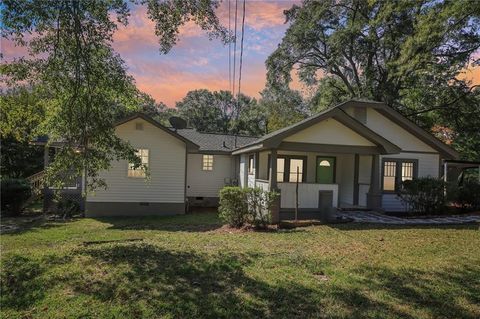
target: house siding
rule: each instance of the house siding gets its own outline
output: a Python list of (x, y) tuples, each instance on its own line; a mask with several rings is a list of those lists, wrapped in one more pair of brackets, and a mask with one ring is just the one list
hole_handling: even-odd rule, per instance
[(399, 147), (404, 151), (437, 152), (434, 149), (422, 141), (417, 137), (389, 119), (384, 116), (373, 108), (367, 108), (367, 117), (366, 126)]
[(285, 142), (292, 142), (311, 143), (322, 144), (345, 145), (372, 146), (376, 145), (371, 142), (351, 129), (342, 124), (334, 119), (326, 119), (284, 139)]
[[(175, 212), (179, 211), (178, 207), (185, 204), (185, 172), (186, 146), (184, 142), (142, 119), (138, 118), (115, 127), (117, 136), (129, 142), (136, 148), (144, 148), (149, 150), (149, 179), (127, 177), (128, 162), (124, 160), (112, 162), (110, 169), (99, 174), (107, 183), (107, 189), (100, 189), (89, 195), (87, 201), (91, 203), (120, 203), (124, 202), (133, 203), (154, 203), (171, 203), (181, 204), (176, 206)], [(136, 123), (143, 123), (143, 130), (136, 130)], [(103, 213), (103, 215), (115, 215), (115, 211)], [(90, 205), (91, 208), (99, 205)], [(87, 215), (89, 206), (87, 202)], [(147, 209), (151, 215), (151, 209)], [(127, 214), (123, 211), (122, 215)]]
[(202, 167), (203, 163), (203, 154), (188, 154), (187, 173), (187, 197), (218, 197), (220, 189), (231, 182), (234, 177), (233, 173), (234, 167), (234, 158), (229, 155), (213, 155), (213, 169), (210, 171), (203, 171)]

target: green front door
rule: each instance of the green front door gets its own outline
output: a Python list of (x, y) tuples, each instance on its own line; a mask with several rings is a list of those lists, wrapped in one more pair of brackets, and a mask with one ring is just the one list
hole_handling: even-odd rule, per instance
[(316, 183), (325, 184), (330, 184), (335, 183), (335, 157), (317, 157), (316, 166)]

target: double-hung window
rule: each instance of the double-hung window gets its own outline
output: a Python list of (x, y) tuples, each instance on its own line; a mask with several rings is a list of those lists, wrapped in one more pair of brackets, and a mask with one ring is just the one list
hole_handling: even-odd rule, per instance
[(203, 155), (202, 160), (202, 170), (205, 171), (212, 171), (213, 169), (213, 155)]
[(136, 155), (141, 159), (141, 164), (139, 167), (135, 167), (135, 163), (129, 163), (128, 166), (128, 177), (142, 178), (146, 177), (146, 169), (148, 168), (149, 158), (149, 150), (147, 149), (139, 149), (136, 151)]
[(399, 191), (402, 183), (407, 180), (411, 180), (417, 177), (417, 160), (403, 159), (384, 159), (383, 164), (382, 185), (383, 191), (390, 192), (394, 192)]
[[(283, 155), (277, 157), (277, 182), (296, 182), (298, 177), (298, 182), (305, 182), (306, 164), (306, 157), (300, 156), (281, 156)], [(268, 164), (268, 170), (270, 175), (270, 157), (269, 155)]]

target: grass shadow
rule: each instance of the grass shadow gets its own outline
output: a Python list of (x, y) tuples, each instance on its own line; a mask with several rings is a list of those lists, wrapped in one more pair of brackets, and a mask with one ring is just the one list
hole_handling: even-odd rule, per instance
[(278, 288), (253, 279), (245, 274), (244, 269), (259, 256), (248, 254), (220, 254), (213, 256), (200, 255), (194, 252), (177, 252), (165, 250), (148, 244), (106, 246), (84, 249), (80, 252), (90, 256), (98, 263), (107, 263), (119, 271), (114, 274), (110, 274), (101, 279), (83, 280), (75, 285), (74, 289), (78, 292), (93, 296), (103, 302), (114, 300), (131, 305), (127, 316), (144, 316), (139, 304), (144, 303), (157, 315), (178, 318), (210, 318), (295, 317), (304, 318), (307, 314), (321, 313), (321, 305), (312, 302), (310, 297), (315, 291), (293, 283)]
[(211, 231), (222, 227), (223, 223), (218, 218), (216, 213), (206, 212), (208, 213), (191, 213), (183, 215), (169, 216), (130, 217), (112, 217), (92, 218), (103, 223), (107, 223), (111, 225), (108, 229), (133, 230), (160, 230), (169, 231), (192, 232), (202, 232)]

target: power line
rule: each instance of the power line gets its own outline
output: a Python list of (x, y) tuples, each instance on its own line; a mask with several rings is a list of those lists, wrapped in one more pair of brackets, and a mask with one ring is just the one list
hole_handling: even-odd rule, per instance
[(235, 35), (234, 36), (234, 41), (233, 64), (233, 81), (232, 96), (235, 96), (235, 83), (236, 59), (236, 48), (237, 24), (237, 14), (238, 4), (238, 0), (235, 0), (235, 12), (234, 31)]
[(238, 87), (237, 106), (237, 112), (239, 115), (239, 102), (241, 90), (242, 69), (243, 55), (243, 49), (244, 35), (245, 15), (245, 8), (246, 2), (247, 1), (243, 0), (243, 13), (242, 22), (241, 41), (240, 55), (239, 70), (239, 76)]
[[(231, 90), (232, 86), (231, 70), (231, 41), (229, 41), (229, 51), (228, 49), (229, 55), (228, 59), (229, 67), (229, 90)], [(228, 33), (230, 37), (231, 31), (231, 5), (230, 0), (228, 0), (228, 16), (229, 22), (228, 27), (229, 32)]]

